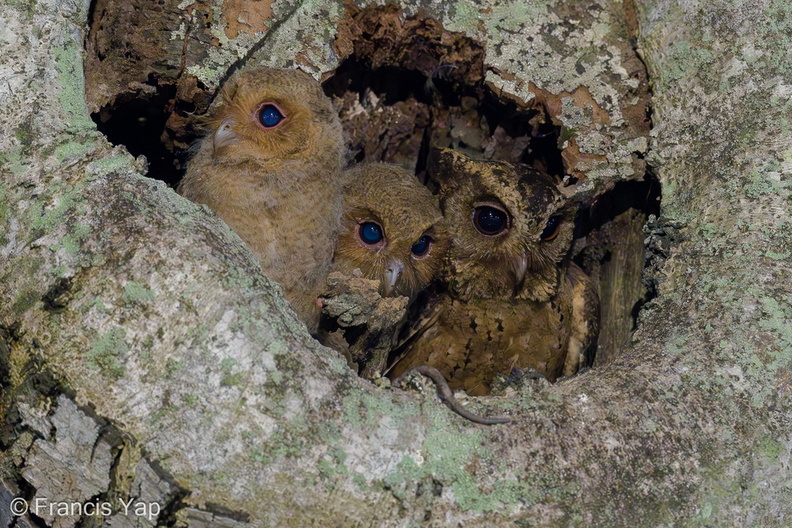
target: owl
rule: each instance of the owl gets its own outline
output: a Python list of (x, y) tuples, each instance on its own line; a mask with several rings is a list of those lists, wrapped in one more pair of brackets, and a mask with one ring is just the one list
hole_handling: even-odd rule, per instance
[(374, 380), (382, 374), (398, 332), (406, 318), (408, 304), (435, 278), (440, 269), (449, 243), (436, 197), (411, 173), (395, 165), (374, 163), (355, 167), (346, 173), (347, 180), (344, 187), (344, 204), (341, 229), (333, 263), (334, 271), (328, 284), (329, 288), (322, 300), (325, 316), (319, 337), (322, 342), (342, 353), (354, 368), (358, 368), (361, 376)]
[(404, 296), (411, 300), (430, 283), (440, 269), (449, 243), (436, 197), (410, 172), (395, 165), (374, 163), (355, 167), (349, 171), (344, 188), (344, 202), (340, 233), (334, 259), (334, 269), (349, 274), (355, 269), (360, 269), (364, 278), (380, 280), (380, 294), (385, 297)]
[(395, 379), (411, 367), (426, 365), (435, 367), (446, 377), (452, 389), (463, 389), (474, 395), (487, 394), (495, 373), (509, 373), (512, 367), (532, 367), (553, 381), (562, 375), (571, 375), (588, 362), (598, 331), (599, 303), (596, 291), (589, 277), (570, 260), (576, 207), (562, 195), (552, 177), (527, 166), (499, 162), (473, 161), (451, 150), (443, 149), (437, 153), (431, 167), (432, 174), (440, 186), (440, 200), (451, 242), (447, 258), (446, 287), (425, 318), (426, 322), (407, 344), (403, 357), (392, 369), (390, 375)]
[(313, 331), (317, 328), (320, 309), (316, 298), (324, 289), (331, 264), (340, 225), (342, 201), (341, 186), (344, 146), (340, 120), (318, 82), (301, 71), (256, 67), (238, 71), (227, 80), (204, 122), (209, 132), (201, 141), (178, 188), (179, 193), (195, 202), (207, 205), (250, 246), (267, 275), (281, 284), (285, 296), (301, 320)]

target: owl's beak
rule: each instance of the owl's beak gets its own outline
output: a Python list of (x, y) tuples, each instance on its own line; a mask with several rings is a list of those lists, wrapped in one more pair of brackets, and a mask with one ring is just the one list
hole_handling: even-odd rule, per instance
[(384, 274), (383, 287), (385, 296), (390, 296), (392, 292), (394, 292), (396, 283), (397, 283), (403, 271), (404, 264), (399, 260), (391, 260), (387, 262)]
[(224, 148), (229, 146), (236, 142), (237, 137), (233, 129), (235, 122), (233, 118), (229, 117), (224, 119), (216, 131), (213, 138), (213, 153), (216, 157)]

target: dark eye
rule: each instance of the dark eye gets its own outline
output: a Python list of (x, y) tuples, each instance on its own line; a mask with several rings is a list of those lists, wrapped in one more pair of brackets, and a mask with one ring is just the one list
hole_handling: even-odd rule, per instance
[(499, 234), (508, 228), (508, 215), (505, 211), (489, 206), (481, 206), (474, 209), (473, 220), (474, 226), (480, 234), (487, 236), (494, 236)]
[(561, 222), (561, 216), (553, 216), (548, 220), (544, 229), (539, 238), (543, 241), (549, 241), (554, 239), (558, 234), (560, 230)]
[(381, 226), (373, 222), (366, 222), (359, 224), (359, 237), (362, 242), (368, 245), (375, 245), (382, 241), (384, 237)]
[(272, 128), (278, 125), (284, 118), (284, 116), (277, 106), (271, 103), (265, 103), (261, 105), (258, 115), (259, 121), (264, 128)]
[(420, 258), (426, 256), (428, 253), (433, 240), (430, 236), (424, 235), (412, 246), (411, 250), (413, 255)]

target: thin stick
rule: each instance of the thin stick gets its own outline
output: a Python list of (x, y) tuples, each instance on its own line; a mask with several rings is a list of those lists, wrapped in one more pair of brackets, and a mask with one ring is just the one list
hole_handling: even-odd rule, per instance
[(487, 425), (510, 423), (511, 419), (503, 417), (496, 417), (490, 418), (479, 416), (470, 412), (463, 406), (459, 402), (454, 396), (447, 382), (441, 373), (436, 368), (426, 365), (422, 365), (408, 370), (393, 382), (393, 386), (400, 387), (403, 379), (408, 374), (413, 370), (431, 379), (434, 383), (444, 403), (453, 411), (464, 418), (472, 422)]

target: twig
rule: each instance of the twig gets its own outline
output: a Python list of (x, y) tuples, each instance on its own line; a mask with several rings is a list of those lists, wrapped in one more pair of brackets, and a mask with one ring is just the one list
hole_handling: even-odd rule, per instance
[(391, 384), (396, 387), (400, 387), (403, 379), (413, 370), (431, 379), (434, 383), (444, 403), (453, 411), (464, 418), (472, 422), (487, 425), (510, 423), (511, 419), (503, 417), (496, 417), (490, 418), (479, 416), (468, 411), (459, 402), (455, 397), (443, 375), (436, 368), (426, 365), (422, 365), (408, 370), (398, 378)]

